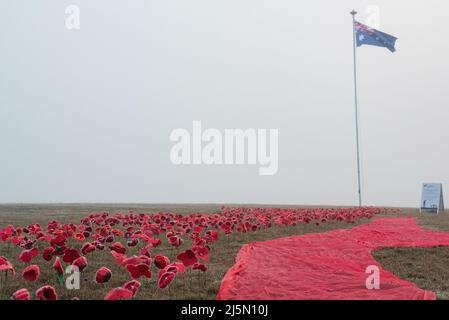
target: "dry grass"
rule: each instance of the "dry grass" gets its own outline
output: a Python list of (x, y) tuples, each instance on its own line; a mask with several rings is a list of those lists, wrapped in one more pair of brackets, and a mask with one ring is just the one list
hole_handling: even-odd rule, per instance
[(438, 299), (449, 299), (449, 273), (448, 269), (449, 261), (449, 247), (436, 247), (432, 248), (388, 248), (373, 252), (374, 258), (381, 263), (384, 268), (401, 278), (412, 282), (420, 288), (436, 292)]
[[(138, 295), (138, 299), (214, 299), (219, 289), (220, 283), (227, 269), (233, 265), (236, 253), (243, 244), (299, 234), (323, 232), (339, 228), (349, 228), (354, 226), (345, 223), (332, 222), (324, 224), (302, 224), (292, 227), (274, 227), (268, 230), (244, 234), (220, 235), (220, 239), (212, 244), (211, 260), (207, 263), (209, 270), (205, 273), (190, 270), (178, 276), (168, 289), (157, 289), (156, 274), (149, 281), (142, 281), (143, 285)], [(169, 211), (177, 213), (206, 212), (219, 212), (220, 205), (159, 205), (155, 206), (141, 205), (90, 205), (0, 205), (0, 229), (9, 224), (26, 225), (35, 222), (43, 224), (55, 219), (64, 223), (71, 222), (77, 223), (80, 217), (91, 212), (107, 211), (111, 212), (132, 210), (143, 213), (163, 211)], [(414, 282), (420, 287), (436, 291), (440, 298), (449, 299), (449, 281), (449, 272), (443, 268), (449, 260), (449, 248), (432, 248), (428, 249), (387, 249), (374, 252), (375, 257), (386, 268), (402, 278)], [(69, 299), (76, 296), (82, 299), (101, 299), (112, 288), (120, 286), (129, 279), (127, 272), (123, 269), (116, 266), (108, 250), (88, 255), (89, 266), (83, 271), (80, 290), (68, 290), (63, 287), (56, 286), (60, 298)], [(19, 288), (26, 287), (32, 292), (46, 283), (56, 284), (55, 275), (50, 263), (37, 256), (33, 262), (41, 267), (41, 278), (35, 283), (25, 282), (19, 275), (14, 281), (9, 277), (0, 289), (0, 299), (9, 299), (11, 293)], [(419, 223), (431, 229), (449, 231), (449, 215), (431, 216), (422, 216), (415, 210), (406, 210), (397, 215), (418, 216)], [(12, 263), (20, 275), (25, 265), (17, 258), (20, 249), (0, 243), (0, 256), (6, 256)], [(93, 281), (96, 270), (103, 265), (112, 269), (113, 276), (110, 282), (103, 286), (97, 284)], [(183, 246), (175, 251), (167, 245), (152, 251), (153, 254), (163, 253), (173, 259), (175, 254), (190, 246), (191, 242), (187, 241)], [(137, 249), (131, 248), (128, 255), (137, 253)], [(365, 223), (369, 220), (359, 221), (359, 224)], [(157, 273), (156, 269), (152, 267), (152, 272)]]

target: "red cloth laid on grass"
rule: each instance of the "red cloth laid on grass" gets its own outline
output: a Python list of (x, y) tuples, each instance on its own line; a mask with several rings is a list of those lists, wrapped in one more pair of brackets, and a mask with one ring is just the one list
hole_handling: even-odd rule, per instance
[[(217, 300), (238, 299), (246, 300), (255, 299), (393, 299), (436, 299), (435, 292), (422, 290), (410, 282), (403, 280), (384, 270), (374, 259), (371, 254), (372, 250), (389, 247), (425, 247), (449, 245), (449, 233), (426, 230), (416, 224), (416, 218), (384, 218), (350, 229), (343, 229), (317, 234), (307, 234), (248, 244), (242, 247), (237, 255), (235, 265), (228, 270), (222, 281), (220, 290), (217, 296)], [(365, 287), (368, 276), (366, 269), (370, 264), (380, 268), (380, 290), (370, 290)]]

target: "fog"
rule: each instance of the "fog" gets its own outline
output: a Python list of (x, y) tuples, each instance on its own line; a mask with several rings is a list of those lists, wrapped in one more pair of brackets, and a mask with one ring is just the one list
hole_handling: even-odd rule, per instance
[[(354, 1), (234, 0), (220, 1), (202, 0), (134, 1), (100, 0), (43, 1), (2, 0), (0, 6), (0, 202), (70, 202), (249, 203), (324, 205), (355, 205), (357, 201), (357, 182), (353, 82), (352, 27), (351, 9), (359, 10), (357, 18), (362, 24), (374, 18), (372, 8), (379, 8), (379, 29), (398, 38), (395, 54), (379, 47), (365, 46), (358, 48), (359, 97), (362, 162), (363, 202), (368, 205), (419, 206), (422, 182), (443, 182), (443, 188), (449, 185), (449, 127), (446, 122), (449, 117), (449, 25), (447, 1)], [(174, 165), (170, 160), (170, 133), (179, 127), (192, 131), (192, 121), (201, 121), (203, 126), (221, 131), (234, 128), (277, 129), (279, 134), (278, 171), (273, 175), (259, 175), (257, 165)], [(66, 6), (76, 4), (80, 10), (80, 30), (66, 29)]]

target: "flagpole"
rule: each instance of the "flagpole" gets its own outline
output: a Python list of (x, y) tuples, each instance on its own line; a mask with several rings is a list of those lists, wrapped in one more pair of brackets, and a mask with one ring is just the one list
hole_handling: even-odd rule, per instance
[(356, 50), (356, 35), (355, 20), (355, 16), (357, 13), (354, 9), (349, 13), (352, 15), (353, 23), (353, 59), (354, 65), (353, 63), (354, 73), (354, 84), (355, 118), (356, 136), (357, 158), (357, 168), (358, 190), (358, 201), (360, 208), (362, 205), (361, 187), (360, 168), (360, 155), (359, 132), (358, 109), (357, 79)]

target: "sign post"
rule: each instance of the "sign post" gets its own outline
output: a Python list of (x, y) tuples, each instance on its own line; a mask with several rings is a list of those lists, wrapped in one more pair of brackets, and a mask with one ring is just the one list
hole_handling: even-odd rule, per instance
[(420, 208), (420, 212), (425, 211), (432, 212), (436, 212), (437, 214), (444, 209), (443, 193), (442, 188), (442, 183), (423, 183), (422, 190), (422, 195)]

